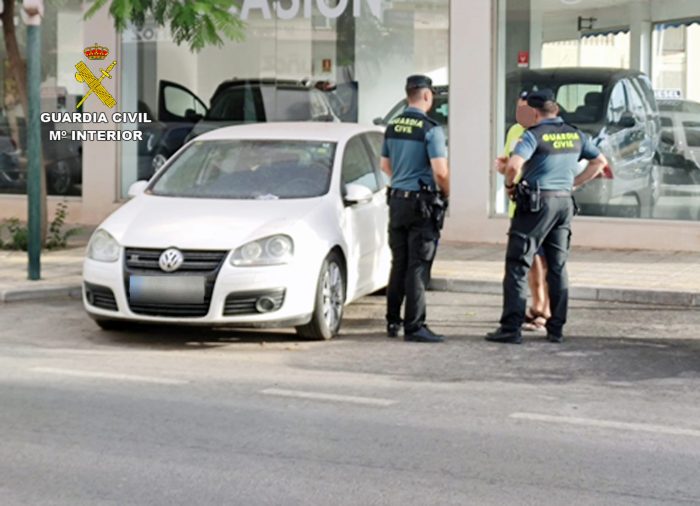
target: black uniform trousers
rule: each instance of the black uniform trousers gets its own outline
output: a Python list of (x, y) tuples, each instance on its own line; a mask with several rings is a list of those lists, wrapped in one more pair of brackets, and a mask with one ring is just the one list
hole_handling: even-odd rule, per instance
[(389, 243), (392, 254), (392, 266), (387, 291), (387, 311), (386, 318), (388, 323), (401, 323), (401, 305), (405, 298), (404, 318), (403, 323), (405, 333), (411, 333), (417, 331), (424, 325), (426, 317), (425, 292), (430, 266), (436, 252), (436, 244), (439, 234), (432, 217), (424, 217), (420, 210), (420, 203), (417, 198), (404, 198), (392, 195), (389, 204)]
[(544, 250), (547, 263), (547, 278), (552, 316), (546, 323), (548, 333), (554, 336), (562, 336), (563, 328), (566, 322), (568, 306), (568, 278), (566, 267), (570, 246), (571, 230), (571, 221), (575, 211), (572, 196), (557, 196), (555, 197), (543, 197), (539, 212), (531, 212), (518, 206), (511, 223), (506, 254), (506, 269), (503, 285), (503, 310), (500, 322), (502, 330), (509, 332), (519, 332), (525, 318), (528, 290), (527, 276), (537, 250), (542, 246)]

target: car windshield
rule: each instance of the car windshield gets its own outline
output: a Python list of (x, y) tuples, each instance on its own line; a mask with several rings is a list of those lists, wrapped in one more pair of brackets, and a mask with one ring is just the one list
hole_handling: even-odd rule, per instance
[(159, 175), (150, 189), (152, 194), (163, 196), (226, 199), (255, 199), (266, 200), (308, 198), (324, 195), (329, 189), (336, 144), (329, 142), (282, 140), (217, 140), (213, 141), (195, 141), (186, 149)]

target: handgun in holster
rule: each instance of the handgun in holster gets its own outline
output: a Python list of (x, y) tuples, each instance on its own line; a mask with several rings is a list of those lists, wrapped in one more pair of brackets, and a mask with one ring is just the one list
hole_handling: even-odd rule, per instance
[(534, 187), (524, 180), (516, 185), (515, 194), (515, 201), (518, 207), (518, 208), (531, 212), (539, 212), (541, 208), (541, 196), (539, 183), (536, 183)]

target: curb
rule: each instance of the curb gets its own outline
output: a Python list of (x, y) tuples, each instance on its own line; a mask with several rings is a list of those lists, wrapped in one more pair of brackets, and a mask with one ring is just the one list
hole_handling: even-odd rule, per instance
[(11, 289), (0, 291), (0, 303), (7, 303), (31, 301), (61, 298), (71, 298), (78, 299), (82, 297), (82, 286), (79, 284), (68, 284), (64, 285), (55, 285), (43, 287), (31, 288), (25, 288)]
[[(574, 287), (570, 288), (569, 295), (571, 299), (580, 300), (606, 302), (618, 302), (657, 305), (692, 307), (700, 307), (700, 293), (651, 290), (626, 289), (605, 287)], [(44, 300), (48, 299), (65, 298), (81, 299), (82, 295), (82, 287), (79, 283), (32, 288), (22, 288), (0, 291), (0, 303), (7, 303)], [(498, 295), (502, 295), (502, 286), (501, 282), (463, 280), (444, 278), (433, 278), (430, 283), (430, 290), (445, 292), (468, 293)]]
[[(700, 307), (700, 293), (688, 292), (677, 292), (654, 290), (622, 289), (623, 288), (572, 286), (569, 290), (569, 299), (606, 302), (618, 302), (657, 305), (681, 306), (690, 307)], [(432, 278), (430, 284), (430, 289), (436, 291), (502, 295), (502, 284), (498, 282), (462, 280), (443, 278)]]

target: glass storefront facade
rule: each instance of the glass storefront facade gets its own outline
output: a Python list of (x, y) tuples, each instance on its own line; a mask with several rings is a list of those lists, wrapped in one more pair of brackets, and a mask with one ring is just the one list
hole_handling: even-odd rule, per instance
[[(122, 35), (122, 61), (131, 68), (123, 67), (120, 105), (123, 111), (147, 111), (154, 123), (138, 126), (146, 133), (142, 143), (122, 143), (120, 167), (120, 194), (124, 196), (133, 181), (149, 178), (159, 166), (188, 140), (212, 128), (250, 122), (289, 121), (311, 121), (381, 123), (403, 101), (405, 76), (415, 73), (430, 74), (437, 85), (448, 85), (449, 0), (395, 0), (391, 2), (331, 0), (301, 3), (305, 6), (295, 10), (299, 2), (287, 0), (269, 4), (270, 10), (258, 8), (245, 12), (246, 24), (243, 42), (227, 42), (221, 47), (206, 48), (197, 54), (173, 43), (167, 31), (148, 24), (141, 30), (132, 30)], [(443, 123), (447, 121), (447, 103), (438, 112)]]
[[(43, 112), (57, 112), (72, 111), (82, 97), (84, 85), (76, 81), (74, 65), (83, 53), (83, 35), (82, 0), (59, 0), (46, 3), (45, 15), (42, 24), (42, 58), (41, 107)], [(18, 92), (17, 84), (12, 76), (4, 39), (0, 37), (0, 81), (0, 186), (0, 194), (26, 194), (26, 118)], [(42, 122), (43, 158), (45, 162), (48, 194), (62, 196), (80, 196), (82, 192), (82, 146), (80, 142), (49, 142), (48, 135), (55, 125)], [(17, 4), (15, 28), (21, 56), (25, 55), (26, 30), (24, 25), (19, 19), (20, 4)]]
[[(498, 57), (497, 138), (502, 143), (507, 130), (515, 121), (514, 111), (517, 94), (524, 90), (550, 88), (555, 92), (563, 118), (591, 136), (610, 162), (603, 174), (577, 192), (576, 196), (584, 215), (601, 217), (664, 220), (700, 220), (700, 70), (692, 66), (700, 47), (700, 3), (692, 1), (636, 0), (595, 1), (591, 0), (502, 0), (499, 4), (499, 30), (504, 32), (499, 38)], [(497, 215), (505, 212), (506, 200), (501, 178), (494, 176), (493, 207)]]

